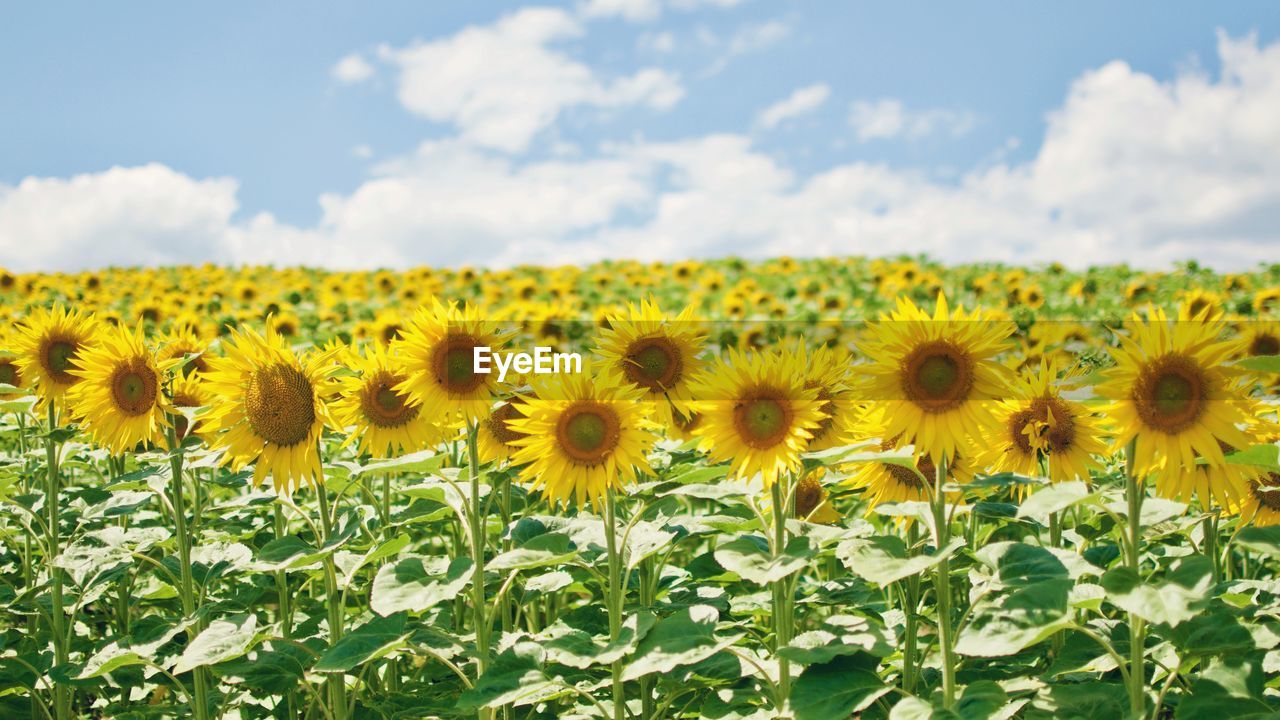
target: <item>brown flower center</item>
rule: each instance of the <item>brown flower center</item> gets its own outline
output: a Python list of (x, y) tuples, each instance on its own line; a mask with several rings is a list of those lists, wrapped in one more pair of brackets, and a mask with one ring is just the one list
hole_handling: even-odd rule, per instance
[(736, 403), (733, 410), (733, 422), (739, 437), (746, 445), (758, 449), (769, 449), (779, 444), (788, 434), (792, 427), (794, 412), (790, 402), (781, 392), (771, 388), (760, 388), (749, 394), (742, 400)]
[(967, 400), (974, 386), (974, 361), (968, 353), (950, 341), (937, 340), (922, 344), (913, 350), (902, 363), (901, 386), (906, 398), (928, 413), (942, 413), (960, 406)]
[(1268, 334), (1260, 334), (1252, 340), (1248, 351), (1251, 356), (1272, 356), (1280, 354), (1280, 337)]
[(654, 392), (661, 392), (669, 389), (680, 381), (683, 369), (683, 361), (679, 350), (669, 338), (661, 336), (638, 339), (628, 347), (624, 357), (623, 368), (626, 377), (632, 382)]
[(72, 367), (72, 360), (80, 350), (80, 344), (75, 338), (48, 336), (43, 339), (39, 348), (39, 358), (43, 369), (52, 378), (55, 383), (62, 385), (70, 385), (75, 383), (77, 378), (68, 372)]
[(269, 442), (281, 446), (292, 446), (307, 440), (316, 419), (314, 403), (314, 390), (310, 381), (300, 369), (286, 364), (277, 364), (257, 369), (250, 377), (245, 390), (245, 404), (248, 421), (255, 434)]
[(10, 359), (0, 360), (0, 383), (16, 386), (20, 385), (21, 380), (18, 368), (15, 362)]
[(450, 394), (464, 394), (475, 390), (484, 383), (486, 375), (474, 372), (474, 348), (482, 345), (472, 336), (465, 333), (450, 333), (437, 347), (432, 358), (432, 370), (436, 381)]
[(804, 477), (796, 487), (795, 504), (795, 517), (802, 519), (808, 518), (810, 514), (819, 507), (823, 500), (823, 493), (821, 484), (813, 476), (809, 475)]
[(1182, 355), (1170, 354), (1158, 358), (1145, 365), (1140, 371), (1132, 396), (1139, 416), (1146, 425), (1167, 434), (1176, 434), (1192, 426), (1204, 412), (1207, 402), (1207, 381), (1201, 368), (1190, 359)]
[(1280, 473), (1271, 472), (1255, 481), (1253, 489), (1255, 495), (1260, 503), (1271, 511), (1280, 512)]
[(507, 422), (521, 415), (513, 403), (509, 401), (503, 403), (494, 409), (486, 421), (487, 426), (490, 432), (497, 441), (504, 446), (511, 447), (513, 442), (525, 436), (511, 427)]
[(158, 379), (155, 372), (151, 369), (143, 358), (134, 357), (117, 365), (111, 377), (111, 387), (115, 408), (120, 412), (128, 416), (137, 416), (145, 414), (154, 408), (158, 392)]
[(382, 428), (395, 428), (400, 427), (414, 420), (419, 415), (419, 407), (409, 405), (406, 397), (393, 389), (405, 379), (388, 371), (383, 370), (377, 372), (364, 383), (360, 397), (362, 414), (372, 425)]
[(576, 403), (562, 413), (557, 424), (556, 433), (559, 446), (566, 455), (583, 465), (596, 465), (601, 463), (618, 447), (621, 432), (620, 421), (615, 411), (610, 407), (595, 403)]
[(1043, 396), (1033, 399), (1026, 408), (1010, 416), (1007, 427), (1010, 438), (1020, 451), (1026, 454), (1041, 450), (1051, 454), (1066, 452), (1071, 449), (1074, 438), (1074, 417), (1068, 405), (1060, 398), (1052, 396)]

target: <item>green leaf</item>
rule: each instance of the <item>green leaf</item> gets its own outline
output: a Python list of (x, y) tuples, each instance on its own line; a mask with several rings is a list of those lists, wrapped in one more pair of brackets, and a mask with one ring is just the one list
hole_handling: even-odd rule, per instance
[(578, 669), (584, 669), (596, 665), (609, 664), (633, 652), (640, 641), (655, 626), (656, 618), (650, 612), (630, 615), (624, 619), (618, 639), (612, 642), (606, 635), (594, 635), (584, 630), (570, 626), (561, 619), (535, 637), (546, 652), (546, 662), (559, 664)]
[(433, 450), (423, 450), (394, 458), (372, 462), (354, 469), (352, 475), (365, 475), (384, 472), (407, 473), (428, 473), (437, 471), (443, 464), (444, 456), (438, 454)]
[(1262, 527), (1250, 525), (1240, 530), (1236, 536), (1235, 543), (1240, 548), (1271, 557), (1280, 557), (1280, 525), (1275, 525)]
[(1280, 373), (1280, 355), (1261, 355), (1242, 359), (1236, 362), (1236, 365), (1254, 371), (1268, 373)]
[(522, 706), (534, 703), (561, 692), (559, 686), (550, 680), (538, 665), (543, 652), (536, 642), (520, 642), (496, 656), (492, 665), (476, 682), (474, 687), (461, 694), (456, 705), (459, 710), (468, 711), (480, 708), (493, 708), (505, 705)]
[(893, 651), (895, 643), (882, 626), (864, 617), (851, 615), (833, 615), (823, 620), (822, 628), (802, 633), (793, 638), (791, 643), (777, 652), (779, 657), (801, 664), (828, 663), (836, 657), (864, 653), (885, 657)]
[(965, 543), (962, 538), (954, 538), (939, 552), (909, 556), (905, 543), (897, 536), (876, 536), (868, 538), (854, 538), (841, 542), (836, 551), (836, 555), (849, 570), (866, 580), (883, 586), (918, 574), (930, 569), (951, 555)]
[(158, 625), (135, 637), (130, 637), (127, 642), (113, 641), (90, 656), (81, 669), (78, 679), (88, 679), (105, 675), (119, 668), (132, 665), (142, 665), (149, 661), (155, 662), (158, 650), (191, 625), (191, 620), (181, 623)]
[(273, 572), (298, 570), (316, 566), (331, 551), (318, 549), (295, 536), (286, 536), (270, 541), (258, 550), (256, 559), (252, 565), (253, 569), (260, 572)]
[(245, 654), (256, 639), (257, 629), (257, 620), (254, 614), (240, 614), (213, 621), (206, 629), (194, 638), (172, 668), (173, 674), (179, 674), (201, 666), (212, 665), (234, 659)]
[(376, 617), (345, 635), (318, 659), (313, 669), (318, 672), (347, 672), (362, 664), (382, 657), (403, 646), (411, 633), (405, 632), (406, 614), (398, 613), (387, 617)]
[(469, 558), (458, 558), (451, 561), (443, 557), (412, 556), (383, 566), (374, 578), (370, 608), (379, 615), (386, 616), (399, 612), (421, 613), (442, 602), (453, 598), (468, 585), (471, 575), (472, 563)]
[(515, 571), (563, 564), (577, 557), (577, 550), (573, 548), (569, 537), (560, 533), (546, 533), (533, 538), (521, 546), (500, 554), (485, 564), (486, 569), (497, 571)]
[(410, 539), (407, 534), (401, 533), (375, 546), (368, 551), (355, 563), (346, 569), (343, 585), (348, 587), (354, 580), (355, 576), (360, 569), (376, 563), (383, 559), (396, 555), (409, 545)]
[(776, 557), (771, 554), (767, 540), (757, 535), (741, 535), (731, 541), (718, 546), (714, 552), (715, 559), (721, 566), (748, 581), (762, 585), (777, 581), (803, 569), (814, 554), (809, 538), (801, 536), (791, 538), (782, 554)]
[(1166, 624), (1174, 627), (1194, 617), (1207, 603), (1212, 585), (1212, 564), (1209, 559), (1196, 555), (1178, 560), (1162, 580), (1145, 581), (1127, 567), (1114, 568), (1103, 575), (1101, 582), (1111, 603), (1150, 622)]
[[(1244, 450), (1227, 455), (1225, 459), (1228, 464), (1243, 465), (1262, 468), (1273, 473), (1280, 473), (1280, 445), (1272, 444), (1259, 444)], [(1279, 359), (1280, 356), (1272, 356)]]
[(1050, 514), (1059, 512), (1082, 502), (1098, 497), (1098, 493), (1090, 492), (1088, 487), (1084, 482), (1072, 481), (1051, 484), (1039, 490), (1024, 500), (1018, 508), (1017, 516), (1021, 518), (1031, 518), (1043, 524), (1047, 523)]
[(1190, 693), (1182, 698), (1178, 705), (1175, 717), (1192, 719), (1209, 717), (1220, 718), (1276, 718), (1276, 712), (1263, 698), (1264, 675), (1259, 659), (1255, 656), (1230, 656), (1215, 660), (1202, 672), (1192, 686)]
[(695, 664), (708, 658), (737, 641), (740, 636), (719, 639), (715, 633), (719, 613), (715, 608), (705, 605), (694, 605), (682, 609), (660, 620), (640, 643), (630, 663), (624, 668), (623, 681), (630, 681), (654, 673), (667, 673), (680, 666)]
[(1071, 623), (1069, 596), (1072, 585), (1067, 569), (1055, 555), (1043, 548), (1019, 542), (1005, 542), (988, 545), (975, 554), (976, 559), (996, 570), (998, 592), (986, 596), (975, 604), (971, 618), (957, 637), (956, 652), (968, 656), (991, 657), (1011, 655), (1043, 640)]
[(795, 720), (842, 720), (868, 706), (891, 689), (876, 673), (877, 660), (867, 655), (838, 656), (828, 662), (808, 666), (795, 681), (789, 701), (790, 710)]

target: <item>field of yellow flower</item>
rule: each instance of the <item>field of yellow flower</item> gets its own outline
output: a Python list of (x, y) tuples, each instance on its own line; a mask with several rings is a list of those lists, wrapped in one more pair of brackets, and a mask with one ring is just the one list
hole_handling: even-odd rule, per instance
[[(1166, 275), (1109, 267), (1080, 272), (888, 259), (783, 260), (652, 263), (613, 262), (584, 267), (343, 272), (213, 266), (0, 276), (0, 716), (18, 718), (511, 718), (709, 719), (1270, 717), (1280, 710), (1280, 265), (1224, 276), (1189, 263)], [(550, 373), (511, 358), (540, 348), (567, 361)], [(481, 353), (495, 356), (493, 372), (478, 372)]]

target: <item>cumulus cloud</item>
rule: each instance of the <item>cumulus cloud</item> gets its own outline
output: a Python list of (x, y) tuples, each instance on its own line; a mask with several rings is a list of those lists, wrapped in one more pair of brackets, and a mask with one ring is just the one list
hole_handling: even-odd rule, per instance
[(640, 106), (666, 111), (684, 95), (678, 76), (660, 68), (644, 68), (632, 75), (608, 79), (553, 46), (557, 42), (582, 35), (583, 28), (576, 18), (557, 8), (527, 8), (508, 15), (489, 26), (471, 26), (450, 37), (387, 52), (388, 56), (400, 69), (398, 96), (405, 109), (431, 120), (455, 124), (463, 138), (482, 146), (513, 152), (524, 150), (538, 133), (553, 124), (564, 109), (577, 106), (611, 107)]
[(661, 0), (589, 0), (581, 5), (580, 12), (585, 18), (610, 17), (618, 17), (631, 21), (646, 21), (655, 19), (660, 15), (662, 8)]
[(236, 182), (226, 178), (194, 179), (158, 164), (66, 178), (30, 178), (0, 190), (0, 257), (17, 269), (75, 269), (109, 264), (220, 261), (364, 267), (428, 263), (507, 265), (520, 262), (583, 262), (606, 257), (669, 259), (689, 256), (926, 253), (951, 261), (990, 259), (1023, 262), (1059, 260), (1074, 266), (1125, 261), (1144, 267), (1164, 267), (1192, 256), (1220, 268), (1240, 268), (1278, 257), (1280, 216), (1280, 43), (1260, 49), (1255, 38), (1219, 39), (1222, 70), (1217, 78), (1189, 70), (1163, 82), (1117, 61), (1083, 74), (1070, 86), (1060, 107), (1049, 116), (1042, 146), (1027, 162), (996, 161), (943, 183), (930, 174), (856, 161), (804, 176), (738, 134), (715, 134), (671, 142), (634, 141), (528, 162), (464, 137), (424, 144), (409, 156), (380, 164), (355, 192), (321, 197), (322, 219), (312, 228), (291, 227), (266, 214), (236, 221)]
[(902, 137), (914, 139), (940, 133), (956, 136), (967, 134), (973, 127), (977, 118), (970, 112), (942, 109), (908, 110), (899, 99), (886, 98), (873, 101), (856, 101), (850, 105), (849, 122), (854, 129), (859, 140), (863, 142)]
[(332, 78), (343, 84), (349, 85), (361, 83), (373, 77), (376, 71), (374, 66), (358, 53), (354, 53), (346, 56), (333, 65), (330, 72)]
[(766, 128), (772, 128), (786, 120), (792, 119), (812, 112), (822, 106), (829, 97), (830, 87), (824, 83), (817, 83), (796, 89), (786, 98), (764, 109), (757, 117), (757, 124)]

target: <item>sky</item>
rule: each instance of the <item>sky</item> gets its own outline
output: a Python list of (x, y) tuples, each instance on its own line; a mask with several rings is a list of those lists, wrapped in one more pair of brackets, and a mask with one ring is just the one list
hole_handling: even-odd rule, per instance
[(581, 0), (564, 4), (283, 1), (204, 4), (143, 1), (128, 3), (13, 3), (0, 12), (0, 266), (19, 271), (73, 271), (107, 266), (213, 262), (350, 268), (584, 263), (602, 259), (925, 254), (946, 261), (1061, 262), (1073, 267), (1114, 262), (1161, 270), (1189, 258), (1227, 271), (1280, 261), (1280, 12), (1270, 2), (880, 3), (803, 0)]

